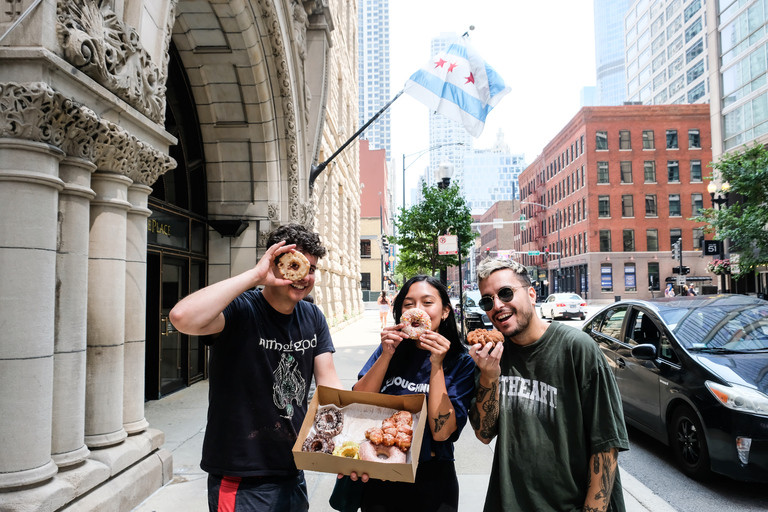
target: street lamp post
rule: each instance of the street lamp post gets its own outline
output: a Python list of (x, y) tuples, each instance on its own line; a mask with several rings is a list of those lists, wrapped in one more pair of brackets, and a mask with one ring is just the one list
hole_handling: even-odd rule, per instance
[[(730, 186), (728, 182), (722, 182), (719, 192), (716, 184), (714, 182), (710, 182), (706, 189), (710, 195), (713, 207), (718, 210), (727, 208)], [(721, 290), (728, 294), (726, 287), (728, 280), (723, 273), (720, 280), (721, 282)], [(726, 247), (727, 240), (723, 239), (721, 246), (720, 259), (725, 259)]]
[(560, 208), (555, 209), (540, 203), (521, 201), (520, 204), (527, 204), (531, 205), (540, 206), (548, 210), (554, 209), (556, 214), (556, 222), (558, 238), (557, 244), (558, 266), (558, 278), (556, 282), (557, 284), (557, 292), (562, 292), (562, 269), (561, 256), (562, 252), (560, 232)]
[[(432, 151), (443, 147), (456, 145), (463, 146), (465, 142), (456, 142), (454, 143), (449, 143), (439, 144), (435, 145), (423, 150), (407, 155), (403, 154), (402, 175), (403, 198), (403, 202), (402, 206), (405, 208), (406, 193), (405, 180), (405, 173), (406, 169), (412, 165), (422, 156)], [(406, 163), (406, 158), (416, 156), (407, 166)]]

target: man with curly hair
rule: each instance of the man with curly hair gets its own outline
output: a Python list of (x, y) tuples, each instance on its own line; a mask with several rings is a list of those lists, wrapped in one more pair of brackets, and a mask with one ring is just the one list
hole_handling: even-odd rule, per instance
[(469, 418), (478, 439), (487, 444), (497, 437), (495, 453), (484, 511), (558, 511), (623, 512), (624, 504), (617, 463), (618, 452), (629, 448), (620, 396), (610, 366), (595, 342), (586, 333), (558, 322), (547, 323), (535, 311), (536, 291), (524, 266), (512, 260), (486, 258), (477, 268), (478, 283), (482, 296), (478, 303), (504, 337), (503, 343), (472, 346), (470, 353), (476, 364), (476, 395), (469, 412)]
[[(327, 253), (317, 234), (298, 224), (287, 224), (271, 232), (267, 241), (268, 249), (255, 267), (238, 275), (202, 289), (181, 300), (170, 313), (170, 320), (179, 331), (191, 335), (205, 336), (204, 341), (210, 346), (208, 422), (204, 440), (201, 468), (208, 472), (208, 498), (210, 511), (248, 512), (253, 511), (307, 511), (309, 507), (304, 473), (296, 468), (291, 451), (307, 411), (310, 386), (313, 375), (318, 385), (342, 388), (333, 360), (334, 349), (325, 317), (316, 305), (304, 300), (313, 289), (317, 260)], [(303, 253), (310, 265), (308, 276), (295, 282), (283, 278), (275, 264), (282, 255), (293, 251)]]

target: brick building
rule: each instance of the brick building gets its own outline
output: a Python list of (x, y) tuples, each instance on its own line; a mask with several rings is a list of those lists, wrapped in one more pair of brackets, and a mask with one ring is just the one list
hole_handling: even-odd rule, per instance
[(585, 107), (564, 127), (520, 177), (521, 211), (531, 220), (521, 234), (519, 252), (542, 251), (540, 256), (521, 255), (519, 259), (527, 266), (536, 266), (546, 271), (548, 292), (573, 291), (591, 300), (614, 300), (615, 296), (645, 298), (660, 295), (665, 283), (675, 279), (673, 268), (680, 264), (672, 258), (672, 243), (682, 237), (682, 265), (691, 269), (685, 280), (698, 286), (712, 284), (712, 276), (705, 272), (706, 260), (700, 256), (704, 224), (688, 220), (705, 206), (707, 166), (711, 159), (709, 108), (705, 105), (676, 105), (654, 106), (627, 105), (614, 107)]
[(385, 149), (370, 149), (369, 141), (361, 138), (359, 155), (360, 161), (360, 180), (361, 186), (360, 221), (361, 287), (364, 301), (375, 300), (386, 284), (384, 280), (389, 264), (389, 247), (386, 252), (382, 239), (390, 233), (389, 196), (390, 192), (387, 186), (389, 180)]

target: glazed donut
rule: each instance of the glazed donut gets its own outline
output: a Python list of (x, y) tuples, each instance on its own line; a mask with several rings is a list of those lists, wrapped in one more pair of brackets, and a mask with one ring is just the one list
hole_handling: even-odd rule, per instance
[(318, 433), (313, 436), (308, 437), (303, 444), (302, 451), (323, 453), (332, 454), (336, 445), (328, 434)]
[(341, 411), (333, 407), (325, 407), (319, 409), (315, 417), (314, 424), (317, 431), (321, 433), (327, 434), (332, 437), (341, 433), (343, 429), (343, 415)]
[(402, 332), (407, 335), (411, 339), (417, 339), (428, 330), (431, 328), (431, 317), (424, 311), (417, 308), (411, 308), (404, 312), (401, 317), (401, 323), (407, 324), (402, 328)]
[(336, 447), (333, 452), (333, 455), (343, 457), (356, 459), (360, 459), (359, 450), (359, 444), (353, 441), (346, 441), (341, 445)]
[(480, 344), (484, 347), (487, 343), (491, 342), (495, 344), (501, 343), (505, 340), (503, 335), (500, 331), (493, 329), (494, 330), (477, 329), (467, 334), (467, 343), (470, 345)]
[(372, 461), (386, 463), (406, 463), (406, 454), (395, 446), (386, 446), (373, 444), (372, 442), (366, 441), (360, 445), (359, 454), (362, 460)]
[(304, 279), (308, 274), (310, 265), (308, 260), (301, 252), (295, 251), (282, 254), (279, 258), (277, 264), (279, 270), (283, 277), (292, 281), (298, 281)]
[(404, 423), (408, 425), (412, 425), (413, 423), (412, 414), (408, 411), (402, 410), (394, 414), (391, 418), (397, 424)]

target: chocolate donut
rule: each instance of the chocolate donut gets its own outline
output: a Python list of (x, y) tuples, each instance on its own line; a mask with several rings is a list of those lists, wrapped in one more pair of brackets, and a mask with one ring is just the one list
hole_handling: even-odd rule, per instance
[(332, 454), (335, 447), (335, 444), (329, 435), (321, 433), (318, 433), (313, 436), (308, 437), (303, 444), (302, 451)]
[(314, 422), (315, 429), (319, 432), (327, 434), (332, 437), (341, 433), (343, 429), (343, 415), (341, 411), (333, 407), (326, 407), (318, 409)]
[(402, 328), (402, 332), (407, 335), (411, 339), (417, 339), (428, 330), (431, 328), (431, 319), (428, 313), (418, 308), (411, 308), (404, 312), (401, 317), (401, 323), (407, 324)]
[(360, 459), (365, 460), (386, 463), (406, 463), (406, 454), (395, 446), (376, 445), (369, 441), (366, 441), (360, 445), (359, 453)]

